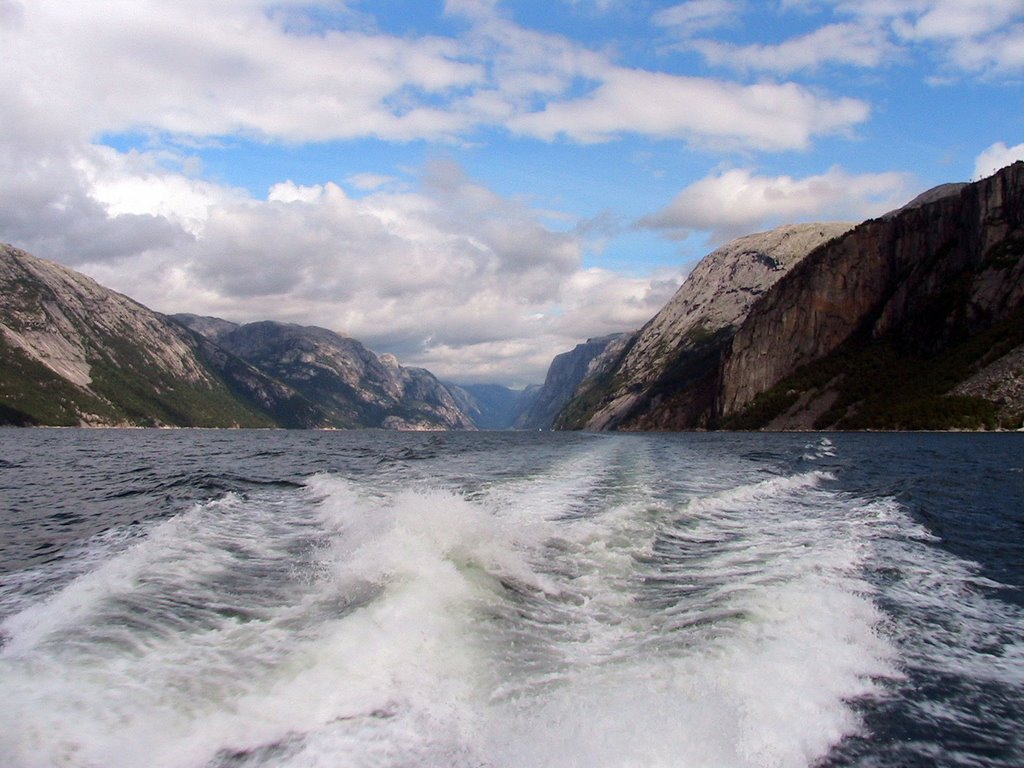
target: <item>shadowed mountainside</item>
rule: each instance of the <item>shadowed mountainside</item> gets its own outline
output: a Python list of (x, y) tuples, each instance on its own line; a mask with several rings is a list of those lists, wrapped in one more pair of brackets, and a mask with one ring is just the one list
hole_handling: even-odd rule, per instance
[(706, 425), (712, 413), (718, 364), (721, 354), (754, 302), (817, 246), (844, 233), (853, 225), (844, 223), (819, 223), (787, 226), (735, 240), (704, 257), (664, 308), (620, 348), (618, 357), (587, 378), (554, 421), (557, 427), (602, 430), (686, 429)]
[(884, 216), (858, 225), (802, 225), (738, 239), (704, 258), (664, 309), (633, 337), (617, 361), (583, 382), (554, 422), (564, 428), (641, 430), (707, 428), (760, 429), (953, 429), (1020, 428), (1024, 419), (1024, 183), (1024, 161), (973, 184), (942, 184)]

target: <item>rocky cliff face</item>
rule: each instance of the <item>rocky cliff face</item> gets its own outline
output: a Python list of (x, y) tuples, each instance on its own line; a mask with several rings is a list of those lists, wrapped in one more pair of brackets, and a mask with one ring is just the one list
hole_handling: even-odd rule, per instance
[[(1004, 353), (1016, 345), (1024, 296), (1024, 162), (1018, 162), (987, 179), (937, 195), (878, 220), (867, 221), (807, 258), (755, 306), (735, 336), (721, 372), (718, 411), (724, 418), (750, 408), (758, 397), (800, 369), (841, 353), (863, 365), (888, 353), (895, 360), (920, 360), (917, 371), (943, 371), (954, 386), (956, 377), (997, 361), (971, 351), (982, 334), (994, 334), (988, 344)], [(788, 392), (822, 402), (842, 395), (840, 383), (854, 380), (848, 366), (833, 365), (831, 382), (819, 380), (826, 374), (819, 364), (813, 392), (795, 381)], [(856, 395), (846, 393), (847, 409), (830, 417), (841, 420), (858, 408)], [(955, 363), (947, 358), (953, 353), (961, 356)]]
[(519, 429), (549, 429), (555, 424), (556, 418), (573, 396), (584, 380), (604, 374), (617, 360), (633, 335), (622, 333), (588, 340), (569, 351), (556, 356), (549, 367), (544, 383), (531, 402), (517, 420), (515, 426)]
[(785, 226), (771, 231), (739, 238), (708, 255), (696, 267), (666, 306), (632, 339), (618, 361), (599, 378), (588, 380), (558, 418), (560, 427), (598, 429), (684, 429), (702, 425), (710, 417), (715, 394), (719, 356), (752, 304), (816, 247), (845, 233), (853, 224), (839, 223), (821, 223)]
[(199, 341), (179, 325), (72, 270), (38, 258), (7, 245), (0, 245), (0, 379), (1, 421), (26, 424), (101, 425), (189, 425), (193, 424), (267, 426), (270, 420), (235, 397), (223, 379), (205, 362)]
[(327, 424), (337, 427), (377, 427), (408, 430), (435, 429), (474, 429), (473, 423), (460, 409), (446, 388), (429, 372), (423, 369), (404, 367), (391, 355), (378, 356), (359, 342), (322, 328), (293, 325), (267, 321), (238, 325), (214, 318), (178, 315), (176, 319), (198, 332), (208, 334), (211, 341), (278, 381), (282, 382), (325, 411)]

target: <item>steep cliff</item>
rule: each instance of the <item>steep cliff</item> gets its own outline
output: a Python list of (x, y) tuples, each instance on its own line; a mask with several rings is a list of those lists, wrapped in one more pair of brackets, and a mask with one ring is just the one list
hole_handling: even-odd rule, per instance
[(754, 302), (817, 246), (843, 234), (853, 225), (844, 223), (818, 223), (784, 226), (771, 231), (739, 238), (709, 254), (699, 263), (666, 306), (631, 339), (617, 361), (602, 373), (586, 380), (560, 414), (555, 424), (563, 428), (612, 429), (686, 429), (706, 424), (712, 414), (720, 355)]
[(927, 198), (924, 202), (862, 224), (809, 256), (755, 306), (733, 339), (721, 371), (718, 411), (726, 426), (763, 427), (825, 426), (893, 428), (924, 427), (975, 427), (1018, 418), (1013, 402), (1001, 404), (977, 394), (981, 389), (954, 390), (970, 377), (984, 377), (981, 372), (1024, 343), (1024, 162), (1018, 162), (989, 178)]
[(70, 269), (0, 243), (0, 423), (70, 425), (149, 425), (270, 426), (273, 422), (255, 408), (237, 398), (225, 380), (205, 361), (201, 342), (176, 323)]
[(359, 342), (326, 329), (265, 321), (238, 326), (216, 318), (176, 315), (176, 319), (198, 332), (208, 334), (212, 342), (298, 392), (325, 412), (327, 425), (338, 427), (374, 427), (409, 430), (432, 429), (474, 429), (473, 423), (460, 409), (446, 388), (429, 372), (423, 369), (404, 367), (391, 355), (378, 356)]

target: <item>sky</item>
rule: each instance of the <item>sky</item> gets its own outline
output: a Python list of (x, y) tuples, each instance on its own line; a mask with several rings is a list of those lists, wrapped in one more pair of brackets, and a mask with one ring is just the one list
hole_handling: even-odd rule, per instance
[(588, 338), (638, 328), (662, 307), (701, 257), (732, 238), (789, 223), (822, 220), (860, 221), (895, 208), (936, 184), (977, 179), (1024, 156), (1024, 2), (1020, 0), (507, 0), (0, 0), (0, 240), (72, 267), (162, 313), (189, 312), (244, 322), (266, 319), (332, 328), (455, 383), (540, 384), (553, 356)]

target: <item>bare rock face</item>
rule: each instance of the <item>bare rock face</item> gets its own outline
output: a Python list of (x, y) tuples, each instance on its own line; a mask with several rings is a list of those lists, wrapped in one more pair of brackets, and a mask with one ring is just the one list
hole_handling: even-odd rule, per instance
[(125, 350), (119, 350), (115, 340), (134, 338), (138, 352), (149, 362), (186, 381), (211, 383), (210, 374), (196, 358), (187, 336), (176, 328), (169, 329), (165, 319), (126, 297), (103, 287), (81, 274), (55, 263), (43, 260), (7, 245), (0, 245), (0, 283), (3, 287), (4, 315), (3, 332), (7, 342), (77, 386), (88, 388), (92, 381), (92, 358), (96, 352), (106, 353), (115, 365), (126, 367), (131, 363)]
[(891, 339), (903, 349), (932, 356), (1006, 320), (1024, 304), (1024, 162), (1018, 162), (993, 176), (901, 210), (891, 216), (864, 223), (802, 262), (754, 307), (733, 339), (722, 370), (718, 409), (724, 417), (737, 412), (789, 374), (832, 353), (852, 340)]
[(329, 425), (339, 427), (378, 427), (407, 430), (446, 429), (474, 429), (473, 423), (460, 409), (451, 394), (428, 370), (401, 366), (392, 355), (376, 355), (358, 341), (323, 328), (264, 321), (239, 326), (212, 318), (179, 315), (175, 318), (201, 333), (207, 332), (217, 344), (277, 380), (283, 382), (326, 411)]
[(0, 345), (4, 362), (0, 380), (0, 396), (10, 420), (16, 423), (52, 423), (74, 425), (180, 425), (200, 423), (228, 426), (238, 424), (265, 426), (271, 422), (234, 397), (217, 374), (203, 361), (199, 343), (188, 331), (170, 320), (70, 269), (0, 243)]
[(1015, 419), (1019, 422), (1024, 414), (1024, 344), (1000, 356), (991, 363), (980, 368), (970, 377), (956, 386), (951, 392), (952, 395), (984, 398), (996, 406), (998, 419), (1007, 423), (1013, 423)]
[(771, 231), (739, 238), (709, 254), (700, 262), (665, 307), (632, 338), (610, 371), (605, 372), (602, 380), (586, 381), (556, 422), (562, 427), (598, 430), (619, 429), (684, 429), (703, 425), (711, 415), (719, 354), (735, 329), (746, 316), (752, 305), (813, 249), (851, 229), (852, 223), (818, 223), (784, 226)]

